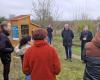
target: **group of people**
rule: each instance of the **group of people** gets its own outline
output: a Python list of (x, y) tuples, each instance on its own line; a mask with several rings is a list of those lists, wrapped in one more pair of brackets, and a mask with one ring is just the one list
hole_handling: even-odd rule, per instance
[[(65, 48), (66, 56), (65, 60), (69, 60), (72, 61), (72, 50), (71, 50), (73, 42), (74, 34), (72, 30), (70, 25), (69, 24), (65, 24), (64, 27), (64, 28), (61, 34), (62, 36), (63, 41), (63, 45)], [(83, 59), (82, 54), (86, 43), (91, 41), (93, 37), (92, 32), (88, 30), (88, 26), (86, 25), (83, 29), (83, 30), (80, 35), (81, 47), (81, 59), (84, 63)]]
[(18, 56), (20, 56), (22, 63), (22, 69), (24, 74), (26, 75), (25, 80), (54, 80), (56, 79), (56, 75), (59, 74), (59, 73), (61, 69), (61, 65), (59, 57), (57, 52), (53, 46), (52, 47), (48, 41), (48, 36), (47, 36), (48, 34), (46, 29), (38, 28), (40, 29), (36, 29), (33, 31), (32, 40), (33, 40), (33, 44), (31, 46), (30, 40), (31, 42), (31, 37), (29, 36), (22, 38), (19, 45), (17, 47), (16, 45), (15, 51)]
[[(33, 32), (32, 36), (28, 36), (24, 37), (20, 40), (20, 42), (15, 48), (15, 52), (17, 56), (20, 56), (22, 64), (22, 70), (25, 75), (26, 75), (25, 79), (28, 80), (56, 80), (56, 75), (58, 75), (60, 73), (61, 69), (61, 65), (60, 58), (56, 49), (51, 45), (52, 35), (53, 30), (50, 25), (47, 29), (40, 28), (33, 30)], [(94, 37), (93, 38), (92, 31), (91, 33), (88, 29), (88, 26), (85, 26), (85, 27), (81, 33), (80, 37), (81, 43), (81, 59), (86, 65), (85, 69), (84, 74), (83, 80), (100, 80), (100, 44), (100, 25), (97, 29), (97, 31)], [(3, 66), (3, 74), (4, 80), (9, 80), (9, 75), (11, 59), (11, 54), (14, 50), (14, 48), (11, 43), (8, 37), (9, 33), (1, 26), (0, 27), (0, 56)], [(62, 33), (61, 33), (63, 41), (63, 45), (65, 48), (66, 56), (65, 60), (69, 60), (72, 61), (72, 49), (71, 51), (72, 45), (72, 41), (74, 37), (74, 34), (72, 30), (70, 25), (69, 24), (65, 24)]]
[[(100, 80), (100, 25), (98, 26), (94, 37), (93, 38), (92, 32), (88, 30), (88, 26), (86, 25), (83, 29), (83, 30), (80, 35), (81, 47), (81, 59), (85, 64), (85, 68), (84, 73), (83, 80)], [(65, 24), (64, 29), (62, 32), (63, 44), (63, 45), (65, 48), (66, 55), (66, 59), (65, 60), (69, 59), (71, 62), (72, 54), (71, 48), (72, 46), (72, 40), (74, 37), (73, 31), (72, 31), (70, 26), (67, 24)]]

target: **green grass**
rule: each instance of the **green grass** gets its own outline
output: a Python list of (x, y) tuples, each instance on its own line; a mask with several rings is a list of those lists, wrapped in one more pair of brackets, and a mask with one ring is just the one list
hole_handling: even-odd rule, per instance
[(83, 66), (85, 65), (81, 64), (81, 62), (75, 59), (73, 59), (73, 62), (68, 62), (63, 60), (62, 63), (62, 70), (59, 76), (58, 75), (58, 80), (82, 80), (83, 74)]
[(73, 46), (72, 49), (73, 53), (79, 56), (81, 55), (81, 49), (82, 48)]
[[(60, 56), (62, 65), (62, 69), (60, 75), (58, 75), (58, 80), (82, 80), (84, 68), (84, 66), (81, 62), (80, 60), (77, 60), (73, 58), (72, 62), (69, 62), (64, 60), (65, 56), (65, 51), (63, 46), (62, 45), (62, 41), (61, 37), (57, 36), (55, 36), (54, 39), (53, 45), (55, 46)], [(75, 54), (79, 55), (80, 53), (80, 48), (78, 47), (73, 47), (73, 54)]]
[[(63, 45), (62, 38), (61, 36), (55, 36), (53, 40), (53, 43), (55, 47), (59, 50), (61, 49), (61, 52), (62, 50), (65, 54), (64, 49), (65, 48), (61, 45)], [(79, 56), (80, 56), (81, 50), (82, 49), (78, 46), (72, 46), (73, 55), (74, 54), (75, 54)], [(75, 45), (76, 44), (80, 44), (79, 40), (78, 42), (75, 42), (76, 38), (74, 40)], [(63, 54), (62, 56), (64, 56)]]

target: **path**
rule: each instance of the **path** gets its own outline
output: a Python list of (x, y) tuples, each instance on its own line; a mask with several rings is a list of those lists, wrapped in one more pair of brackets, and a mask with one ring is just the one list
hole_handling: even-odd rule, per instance
[(73, 56), (73, 58), (80, 60), (81, 60), (81, 57), (75, 54), (71, 55)]

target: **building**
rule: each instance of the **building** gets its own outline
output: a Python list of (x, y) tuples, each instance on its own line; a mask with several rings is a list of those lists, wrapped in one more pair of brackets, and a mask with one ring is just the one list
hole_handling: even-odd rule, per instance
[(11, 36), (12, 40), (19, 40), (23, 37), (28, 35), (32, 35), (32, 30), (38, 28), (39, 26), (35, 24), (31, 23), (30, 16), (31, 15), (19, 15), (21, 16), (17, 16), (11, 19), (10, 18), (11, 32)]

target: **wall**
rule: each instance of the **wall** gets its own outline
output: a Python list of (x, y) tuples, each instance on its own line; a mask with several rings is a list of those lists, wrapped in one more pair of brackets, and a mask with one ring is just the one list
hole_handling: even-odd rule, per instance
[[(16, 25), (18, 25), (19, 37), (20, 40), (22, 36), (21, 35), (21, 25), (28, 25), (29, 27), (29, 35), (33, 36), (32, 35), (32, 30), (36, 28), (38, 28), (38, 26), (34, 24), (32, 24), (30, 20), (30, 16), (28, 16), (21, 19), (15, 20), (13, 20), (11, 22), (11, 26)], [(12, 35), (12, 34), (11, 33), (11, 35)]]

